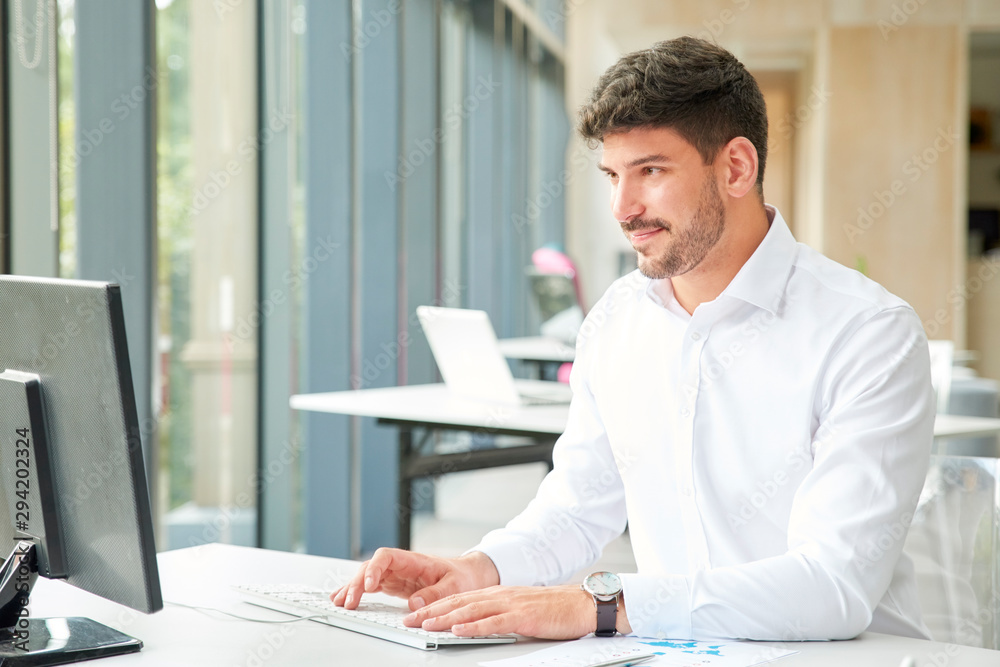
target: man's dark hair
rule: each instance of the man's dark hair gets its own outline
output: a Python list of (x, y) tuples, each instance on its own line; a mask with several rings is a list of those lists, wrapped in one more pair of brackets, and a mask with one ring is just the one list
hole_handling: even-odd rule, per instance
[(606, 135), (639, 127), (670, 127), (698, 150), (707, 165), (713, 161), (721, 148), (734, 138), (740, 136), (747, 138), (756, 148), (758, 159), (757, 189), (761, 194), (767, 150), (767, 119), (764, 99), (757, 83), (739, 60), (726, 50), (710, 42), (692, 37), (683, 37), (656, 43), (650, 48), (625, 55), (600, 78), (588, 102), (579, 112), (579, 132), (593, 146), (603, 141)]

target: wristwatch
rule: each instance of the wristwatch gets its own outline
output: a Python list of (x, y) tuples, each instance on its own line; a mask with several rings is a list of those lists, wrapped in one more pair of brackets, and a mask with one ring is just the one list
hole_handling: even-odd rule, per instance
[(591, 574), (581, 583), (581, 588), (593, 596), (597, 615), (597, 628), (594, 634), (599, 637), (610, 637), (616, 634), (616, 623), (618, 600), (622, 590), (621, 580), (618, 576), (610, 572), (603, 571)]

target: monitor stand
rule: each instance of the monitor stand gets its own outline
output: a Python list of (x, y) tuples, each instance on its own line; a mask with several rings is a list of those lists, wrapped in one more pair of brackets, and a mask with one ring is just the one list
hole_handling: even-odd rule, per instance
[(27, 609), (30, 592), (38, 576), (36, 546), (32, 541), (21, 540), (16, 545), (0, 569), (0, 662), (4, 667), (21, 665), (41, 666), (65, 664), (139, 651), (142, 647), (141, 641), (90, 619), (77, 617), (57, 618), (29, 618)]

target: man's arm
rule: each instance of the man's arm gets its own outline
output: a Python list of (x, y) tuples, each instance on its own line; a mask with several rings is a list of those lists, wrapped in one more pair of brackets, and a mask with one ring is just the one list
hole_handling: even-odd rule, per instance
[[(416, 611), (405, 622), (431, 631), (450, 630), (459, 635), (470, 636), (498, 633), (512, 633), (552, 639), (574, 639), (596, 631), (597, 615), (593, 597), (576, 583), (553, 587), (598, 559), (605, 544), (623, 531), (626, 520), (623, 487), (615, 459), (586, 377), (589, 358), (585, 345), (580, 347), (571, 378), (574, 394), (566, 431), (553, 450), (554, 469), (541, 484), (537, 495), (527, 508), (504, 528), (488, 534), (471, 553), (484, 552), (495, 565), (502, 585), (449, 596)], [(616, 624), (620, 633), (630, 632), (624, 601), (620, 599)]]
[(623, 533), (627, 520), (624, 488), (615, 457), (588, 381), (588, 368), (593, 362), (592, 346), (581, 341), (570, 378), (573, 394), (565, 431), (553, 448), (553, 470), (544, 478), (535, 497), (523, 511), (503, 528), (487, 534), (474, 549), (487, 554), (496, 566), (503, 585), (523, 586), (560, 584), (598, 560), (606, 544)]

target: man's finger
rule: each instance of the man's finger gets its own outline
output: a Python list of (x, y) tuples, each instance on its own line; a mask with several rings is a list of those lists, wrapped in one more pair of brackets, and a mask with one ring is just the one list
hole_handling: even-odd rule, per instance
[(364, 592), (375, 592), (378, 588), (382, 580), (383, 570), (370, 564), (365, 573), (362, 584)]
[[(419, 627), (425, 619), (445, 614), (451, 611), (461, 604), (458, 596), (447, 597), (443, 596), (435, 600), (430, 600), (421, 597), (424, 595), (431, 596), (435, 595), (434, 586), (430, 586), (413, 594), (409, 599), (411, 614), (404, 618), (404, 624), (411, 627)], [(421, 604), (415, 604), (415, 600), (426, 600)]]
[(413, 553), (400, 549), (383, 547), (376, 550), (367, 565), (367, 570), (363, 582), (365, 592), (374, 592), (378, 590), (383, 578), (388, 571), (399, 569), (407, 564), (407, 560), (413, 560)]
[(363, 581), (364, 590), (371, 593), (381, 582), (383, 574), (391, 567), (393, 559), (391, 552), (385, 548), (378, 548), (368, 562)]
[(408, 601), (411, 611), (415, 611), (433, 603), (437, 602), (457, 592), (457, 587), (452, 581), (451, 577), (447, 576), (435, 584), (426, 587), (415, 592), (409, 597)]
[(520, 619), (516, 613), (510, 612), (498, 614), (476, 621), (455, 624), (449, 629), (458, 636), (482, 636), (494, 634), (506, 634), (516, 632)]
[[(454, 593), (442, 594), (438, 600), (428, 601), (426, 605), (416, 610), (403, 620), (405, 624), (411, 626), (418, 626), (425, 620), (430, 618), (441, 617), (455, 610), (465, 606), (494, 600), (496, 597), (486, 594), (482, 590), (463, 593)], [(418, 591), (411, 599), (422, 593)], [(422, 590), (436, 588), (432, 586)]]
[(397, 566), (398, 561), (412, 555), (404, 550), (383, 547), (376, 550), (371, 559), (363, 563), (348, 585), (343, 604), (346, 609), (356, 609), (364, 592), (376, 592), (381, 590), (382, 582), (385, 575)]
[(460, 604), (456, 608), (446, 613), (432, 616), (422, 622), (421, 627), (428, 631), (447, 631), (454, 625), (478, 621), (498, 615), (508, 608), (505, 601), (494, 599), (487, 599), (483, 600), (475, 600)]
[(343, 602), (343, 606), (348, 609), (356, 609), (360, 600), (363, 589), (363, 582), (367, 572), (370, 561), (365, 561), (352, 578), (345, 588), (346, 592)]

